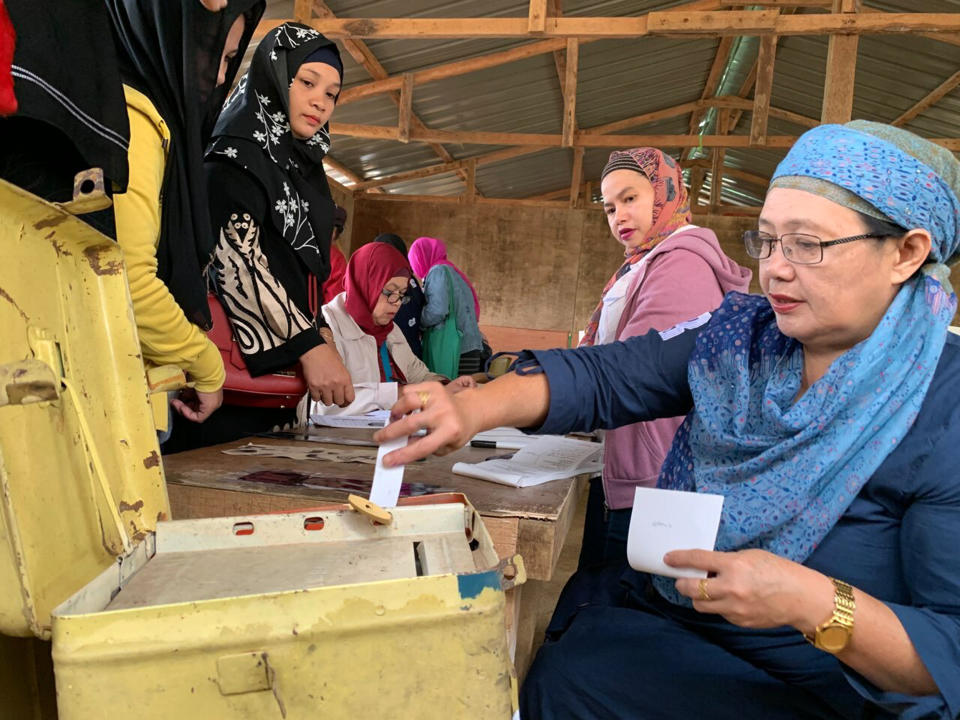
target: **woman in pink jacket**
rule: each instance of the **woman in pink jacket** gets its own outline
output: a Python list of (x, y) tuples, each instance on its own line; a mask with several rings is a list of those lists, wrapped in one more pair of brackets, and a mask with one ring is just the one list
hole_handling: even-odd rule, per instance
[[(752, 272), (725, 256), (713, 231), (692, 225), (689, 198), (683, 182), (681, 168), (672, 157), (653, 147), (613, 152), (601, 176), (603, 205), (613, 237), (625, 248), (625, 261), (605, 286), (600, 301), (587, 326), (581, 346), (608, 343), (644, 334), (652, 329), (663, 331), (718, 307), (727, 291), (747, 292)], [(635, 486), (655, 487), (660, 468), (683, 417), (632, 424), (606, 433), (602, 483), (592, 480), (580, 566), (626, 561), (626, 543)]]

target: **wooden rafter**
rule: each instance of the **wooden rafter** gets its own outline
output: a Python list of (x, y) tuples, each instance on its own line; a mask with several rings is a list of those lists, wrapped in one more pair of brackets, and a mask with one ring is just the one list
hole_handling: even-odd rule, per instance
[[(590, 39), (624, 39), (645, 36), (722, 36), (775, 34), (780, 36), (846, 34), (915, 34), (922, 33), (955, 35), (960, 32), (960, 13), (871, 13), (855, 14), (835, 13), (784, 15), (775, 10), (688, 12), (677, 10), (657, 11), (634, 17), (571, 17), (547, 18), (543, 37)], [(537, 37), (528, 31), (528, 18), (501, 17), (497, 18), (327, 18), (311, 20), (311, 26), (334, 39), (376, 38), (428, 40), (432, 39)], [(271, 20), (264, 23), (263, 30), (268, 31), (282, 22)]]
[[(710, 183), (710, 198), (709, 205), (712, 211), (722, 203), (722, 187), (726, 148), (716, 147), (711, 150)], [(719, 110), (716, 129), (718, 134), (722, 135), (727, 134), (730, 111), (726, 110)]]
[(360, 190), (415, 180), (433, 176), (467, 169), (470, 160), (476, 160), (478, 165), (491, 164), (543, 151), (550, 148), (550, 146), (520, 146), (481, 155), (468, 159), (435, 165), (389, 176), (362, 181), (355, 185), (355, 190)]
[(410, 128), (412, 117), (412, 101), (414, 88), (413, 77), (411, 73), (405, 73), (403, 77), (403, 84), (401, 85), (398, 121), (399, 137), (400, 142), (408, 143), (410, 139)]
[(765, 36), (761, 38), (757, 64), (757, 77), (755, 85), (750, 134), (750, 141), (752, 145), (761, 146), (765, 144), (773, 82), (777, 40), (777, 36)]
[[(566, 73), (566, 55), (565, 51), (555, 50), (553, 54), (559, 84), (560, 92), (563, 93)], [(562, 0), (548, 0), (547, 12), (549, 17), (558, 17), (562, 16)]]
[[(376, 80), (383, 80), (390, 75), (365, 43), (351, 37), (341, 40), (344, 47), (357, 63), (361, 65), (368, 74)], [(336, 19), (333, 13), (323, 0), (311, 0), (313, 4), (313, 11), (323, 19), (311, 21), (314, 23)], [(441, 144), (430, 142), (431, 148), (437, 156), (445, 162), (451, 162), (455, 159)], [(411, 128), (422, 130), (426, 129), (419, 117), (413, 112), (412, 107), (409, 116)], [(389, 96), (402, 113), (402, 101), (399, 90), (390, 92)], [(457, 173), (465, 183), (466, 175), (464, 171)], [(401, 87), (404, 76), (400, 75)]]
[(569, 199), (571, 208), (577, 205), (583, 180), (583, 170), (584, 148), (580, 147), (574, 149), (573, 166), (569, 191)]
[(475, 202), (477, 196), (476, 187), (476, 182), (477, 160), (474, 158), (467, 161), (467, 169), (466, 167), (467, 178), (466, 187), (463, 196), (466, 202), (471, 203)]
[[(706, 100), (683, 104), (648, 113), (612, 123), (581, 130), (579, 134), (583, 136), (608, 134), (619, 130), (686, 114), (694, 109), (702, 107), (714, 107), (738, 110), (748, 110), (752, 108), (752, 101), (735, 96), (720, 96)], [(452, 172), (466, 168), (468, 160), (461, 160), (363, 181), (356, 184), (354, 189), (358, 190), (410, 181)], [(535, 145), (533, 146), (521, 146), (477, 156), (478, 165), (491, 164), (550, 149), (552, 145)], [(771, 107), (770, 112), (771, 116), (789, 120), (804, 127), (814, 127), (819, 124), (818, 120), (780, 109)], [(689, 167), (695, 167), (699, 160), (684, 164)], [(565, 195), (567, 187), (553, 192)], [(761, 184), (766, 184), (767, 180), (761, 178)]]
[[(596, 135), (576, 134), (573, 146), (592, 147), (613, 147), (637, 145), (646, 145), (676, 148), (699, 147), (749, 147), (748, 136), (724, 135), (635, 135), (631, 134), (617, 135)], [(500, 145), (552, 147), (562, 147), (562, 134), (489, 132), (481, 131), (451, 131), (411, 128), (411, 140), (423, 142), (437, 142), (455, 144)], [(331, 128), (331, 134), (385, 140), (398, 140), (398, 128), (394, 127), (351, 124), (333, 124)], [(797, 136), (768, 136), (767, 147), (783, 148), (791, 147)]]
[(527, 25), (529, 33), (535, 35), (542, 34), (546, 31), (546, 27), (548, 11), (548, 0), (529, 0), (528, 21)]
[[(352, 183), (356, 185), (362, 181), (359, 175), (329, 155), (324, 157), (323, 163), (326, 167), (344, 176)], [(351, 190), (355, 189), (353, 186)]]
[[(852, 116), (855, 74), (859, 41), (859, 36), (855, 34), (839, 34), (830, 36), (828, 48), (821, 119), (822, 123), (841, 123), (848, 122)], [(834, 0), (833, 13), (857, 19), (858, 0)]]
[(890, 123), (895, 126), (902, 126), (922, 113), (937, 103), (941, 99), (959, 86), (960, 86), (960, 71), (958, 71), (906, 111)]
[[(728, 63), (734, 39), (725, 37), (720, 39), (708, 76), (701, 94), (701, 101), (715, 96), (724, 71)], [(689, 134), (697, 134), (703, 118), (703, 111), (697, 110), (690, 115)]]
[[(422, 85), (431, 82), (470, 73), (552, 52), (555, 58), (565, 59), (566, 40), (561, 37), (529, 43), (515, 48), (439, 65), (414, 72), (415, 84)], [(402, 76), (394, 75), (386, 78), (348, 88), (342, 92), (339, 102), (341, 105), (374, 95), (399, 90)], [(695, 10), (712, 10), (721, 7), (721, 0), (692, 0), (676, 7)], [(559, 0), (550, 0), (549, 17), (560, 17)], [(558, 74), (562, 91), (564, 71), (562, 59), (558, 66)], [(581, 41), (581, 45), (594, 41), (588, 39)]]
[(576, 119), (576, 103), (578, 79), (579, 40), (572, 38), (567, 40), (566, 55), (566, 61), (563, 100), (564, 113), (562, 127), (562, 146), (567, 147), (572, 147), (577, 128)]

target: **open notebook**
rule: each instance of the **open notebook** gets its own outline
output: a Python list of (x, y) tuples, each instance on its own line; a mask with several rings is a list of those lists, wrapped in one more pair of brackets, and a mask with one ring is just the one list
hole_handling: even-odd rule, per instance
[(541, 436), (524, 446), (511, 456), (497, 456), (478, 463), (456, 463), (453, 467), (454, 473), (517, 487), (529, 487), (550, 481), (599, 472), (602, 468), (603, 444), (552, 436)]

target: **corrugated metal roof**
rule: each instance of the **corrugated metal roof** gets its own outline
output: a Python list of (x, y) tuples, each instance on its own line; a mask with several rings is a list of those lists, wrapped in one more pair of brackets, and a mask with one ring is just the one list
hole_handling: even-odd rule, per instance
[[(583, 44), (580, 51), (577, 108), (578, 127), (589, 128), (699, 99), (717, 50), (718, 40), (644, 37), (633, 40), (602, 40)], [(555, 134), (562, 132), (562, 94), (552, 53), (417, 86), (412, 108), (423, 123), (431, 129)], [(860, 37), (853, 116), (888, 122), (899, 116), (960, 68), (960, 47), (915, 36), (888, 35)], [(792, 36), (778, 40), (772, 106), (819, 119), (827, 48), (826, 37)], [(477, 167), (477, 188), (485, 196), (514, 198), (534, 196), (569, 187), (572, 170), (572, 151), (558, 148)], [(459, 39), (451, 40), (370, 40), (365, 42), (388, 73), (394, 75), (513, 48), (531, 41), (502, 39)], [(481, 5), (474, 0), (327, 0), (337, 17), (526, 17), (528, 2), (515, 0), (488, 0)], [(364, 179), (383, 177), (442, 163), (430, 145), (335, 136), (332, 157)], [(925, 136), (960, 137), (960, 88), (905, 125)], [(629, 16), (680, 4), (653, 0), (563, 0), (564, 15)], [(378, 95), (338, 107), (334, 122), (397, 126), (398, 106), (387, 95)], [(739, 147), (726, 151), (725, 166), (768, 178), (786, 151)], [(453, 172), (387, 186), (387, 193), (458, 195), (464, 182)], [(720, 93), (737, 93), (756, 56), (757, 39), (743, 38), (722, 81)], [(960, 0), (869, 2), (871, 8), (899, 12), (960, 12)], [(736, 204), (760, 204), (764, 188), (735, 178), (725, 177), (722, 200)], [(687, 134), (689, 114), (617, 132), (643, 134)], [(584, 153), (584, 179), (597, 179), (610, 149), (593, 147)], [(345, 87), (370, 82), (370, 75), (344, 51)], [(456, 160), (492, 153), (501, 147), (446, 144), (445, 148)], [(768, 134), (799, 135), (805, 128), (771, 116)], [(270, 0), (267, 18), (291, 17), (293, 0)], [(743, 113), (735, 134), (749, 133), (750, 111)], [(710, 114), (705, 131), (710, 133), (715, 114)], [(709, 172), (703, 188), (709, 189)]]

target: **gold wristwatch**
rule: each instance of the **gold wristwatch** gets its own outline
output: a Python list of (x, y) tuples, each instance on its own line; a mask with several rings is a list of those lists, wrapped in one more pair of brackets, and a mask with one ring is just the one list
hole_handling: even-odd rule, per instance
[(834, 610), (830, 618), (816, 628), (813, 636), (805, 635), (806, 639), (819, 649), (832, 654), (838, 653), (846, 647), (853, 633), (854, 624), (855, 601), (851, 585), (831, 577), (835, 588), (834, 603)]

